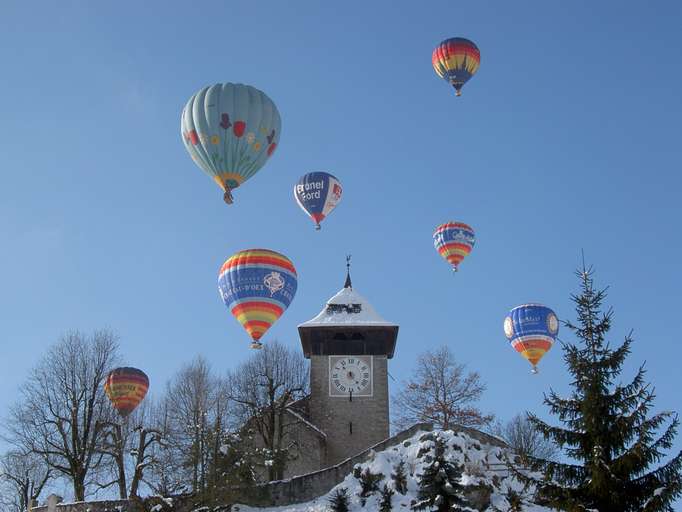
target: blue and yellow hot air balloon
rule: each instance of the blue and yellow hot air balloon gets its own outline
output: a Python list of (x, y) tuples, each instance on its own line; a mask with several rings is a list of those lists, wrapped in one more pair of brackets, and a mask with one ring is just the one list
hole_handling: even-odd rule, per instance
[(434, 246), (439, 253), (446, 261), (452, 265), (453, 271), (458, 271), (458, 266), (471, 251), (475, 244), (475, 234), (473, 228), (466, 224), (461, 222), (448, 222), (438, 226), (433, 233)]
[(220, 269), (218, 281), (220, 294), (227, 307), (252, 338), (251, 348), (257, 349), (262, 347), (260, 340), (263, 335), (279, 318), (289, 306), (295, 295), (297, 287), (297, 274), (292, 262), (285, 256), (269, 249), (251, 249), (238, 252), (226, 260)]
[(549, 307), (539, 304), (525, 304), (513, 308), (505, 319), (504, 324), (504, 331), (513, 348), (532, 364), (532, 373), (538, 373), (537, 365), (542, 358), (551, 348), (558, 334), (559, 322), (555, 313)]
[(225, 201), (229, 204), (233, 203), (232, 191), (254, 175), (263, 167), (278, 146), (281, 129), (281, 120), (277, 107), (265, 93), (251, 86), (241, 84), (225, 83), (203, 88), (191, 97), (182, 111), (181, 120), (181, 132), (185, 147), (196, 164), (213, 179), (223, 189)]
[(145, 397), (149, 387), (149, 380), (146, 374), (142, 371), (136, 368), (128, 367), (121, 367), (113, 370), (109, 373), (104, 383), (104, 390), (114, 407), (122, 417), (126, 418), (129, 414), (133, 412)]
[(461, 90), (464, 84), (475, 74), (479, 67), (480, 63), (480, 52), (477, 46), (471, 41), (464, 38), (456, 37), (442, 41), (434, 50), (432, 56), (432, 64), (436, 73), (455, 88), (457, 96), (461, 96)]
[(315, 223), (315, 227), (318, 231), (322, 221), (337, 205), (340, 202), (342, 194), (342, 186), (338, 179), (334, 176), (325, 172), (312, 172), (302, 176), (294, 187), (294, 196), (298, 204), (311, 218)]

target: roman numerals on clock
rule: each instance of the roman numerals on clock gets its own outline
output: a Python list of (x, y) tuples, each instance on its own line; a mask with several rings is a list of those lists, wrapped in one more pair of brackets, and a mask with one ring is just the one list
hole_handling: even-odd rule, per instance
[(373, 362), (371, 356), (330, 356), (329, 363), (329, 372), (330, 396), (372, 396), (372, 370)]

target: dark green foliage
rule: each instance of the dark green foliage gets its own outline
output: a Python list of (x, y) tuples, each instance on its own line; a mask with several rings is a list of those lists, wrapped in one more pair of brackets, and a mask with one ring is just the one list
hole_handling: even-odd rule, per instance
[(423, 472), (420, 476), (418, 496), (418, 501), (412, 506), (412, 510), (435, 510), (439, 512), (455, 512), (469, 510), (467, 503), (463, 496), (464, 487), (460, 482), (463, 469), (446, 458), (446, 442), (438, 433), (434, 440), (435, 445), (430, 460), (424, 468)]
[(395, 491), (401, 494), (401, 495), (405, 495), (407, 491), (407, 476), (405, 470), (405, 462), (401, 459), (399, 463), (396, 466), (394, 471), (391, 475), (391, 479), (393, 480)]
[(360, 494), (361, 500), (361, 504), (364, 506), (368, 497), (375, 492), (379, 490), (379, 482), (384, 479), (384, 475), (372, 473), (367, 467), (358, 477), (357, 472), (354, 472), (355, 476), (359, 479), (361, 486), (361, 490)]
[(381, 492), (381, 499), (379, 505), (379, 512), (392, 512), (392, 496), (394, 495), (394, 491), (385, 483)]
[(329, 500), (330, 512), (348, 512), (349, 508), (349, 503), (348, 490), (345, 488), (340, 488), (333, 494)]
[[(593, 509), (602, 512), (673, 512), (672, 503), (682, 492), (682, 452), (660, 467), (650, 469), (665, 456), (665, 451), (671, 448), (678, 426), (678, 417), (671, 412), (649, 413), (655, 398), (654, 390), (645, 380), (645, 371), (642, 365), (630, 383), (622, 384), (617, 381), (634, 339), (629, 334), (620, 346), (613, 349), (605, 339), (612, 322), (612, 310), (601, 312), (606, 290), (594, 290), (591, 269), (584, 268), (577, 273), (581, 281), (581, 293), (571, 297), (576, 305), (578, 323), (565, 323), (578, 339), (578, 344), (567, 343), (563, 345), (565, 363), (572, 378), (572, 392), (568, 398), (563, 398), (552, 391), (544, 398), (552, 414), (557, 416), (563, 427), (551, 426), (534, 415), (529, 415), (530, 422), (548, 439), (564, 447), (566, 455), (577, 462), (573, 464), (535, 459), (534, 466), (544, 472), (545, 479), (537, 483), (538, 499), (549, 506), (566, 511)], [(662, 434), (658, 431), (667, 424)]]

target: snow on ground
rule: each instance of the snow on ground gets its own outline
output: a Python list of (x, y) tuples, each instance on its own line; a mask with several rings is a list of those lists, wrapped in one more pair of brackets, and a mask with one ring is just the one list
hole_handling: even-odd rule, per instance
[[(404, 496), (398, 493), (392, 496), (393, 511), (409, 511), (411, 503), (416, 500), (419, 484), (418, 476), (422, 473), (425, 464), (424, 455), (430, 452), (434, 445), (433, 436), (440, 435), (446, 440), (448, 458), (463, 467), (462, 484), (467, 485), (483, 484), (492, 487), (491, 505), (486, 512), (494, 512), (493, 506), (504, 511), (510, 507), (504, 495), (510, 489), (521, 493), (524, 487), (508, 470), (505, 461), (507, 457), (512, 458), (513, 454), (507, 449), (483, 443), (462, 432), (445, 431), (429, 433), (420, 432), (400, 445), (371, 455), (368, 461), (358, 465), (363, 472), (367, 468), (373, 473), (383, 474), (384, 478), (379, 485), (380, 490), (386, 483), (393, 489), (393, 482), (390, 476), (400, 460), (404, 460), (407, 477), (407, 492)], [(241, 512), (327, 512), (329, 508), (329, 500), (336, 490), (344, 487), (348, 489), (350, 511), (371, 510), (379, 510), (380, 492), (368, 497), (363, 508), (359, 494), (361, 490), (360, 481), (351, 473), (339, 484), (328, 493), (310, 502), (279, 507), (257, 508), (239, 505), (232, 509)], [(525, 501), (523, 512), (551, 512), (551, 509)]]

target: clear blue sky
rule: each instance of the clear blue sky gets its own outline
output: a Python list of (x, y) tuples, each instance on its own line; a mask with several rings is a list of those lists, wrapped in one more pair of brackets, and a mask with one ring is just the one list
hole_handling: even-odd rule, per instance
[[(3, 2), (0, 18), (0, 97), (4, 98), (0, 128), (0, 355), (0, 411), (6, 411), (15, 391), (44, 351), (66, 330), (110, 327), (119, 333), (126, 362), (144, 369), (158, 391), (173, 372), (197, 354), (203, 354), (222, 372), (250, 356), (247, 336), (222, 303), (217, 292), (217, 270), (226, 257), (243, 248), (266, 247), (288, 254), (300, 273), (295, 302), (266, 336), (299, 348), (296, 325), (314, 316), (343, 283), (345, 253), (353, 253), (353, 282), (383, 316), (401, 325), (398, 346), (389, 370), (398, 380), (408, 375), (419, 351), (446, 343), (489, 384), (482, 405), (505, 419), (524, 409), (545, 415), (541, 394), (551, 388), (567, 391), (569, 381), (558, 346), (543, 359), (539, 376), (508, 346), (501, 327), (509, 308), (531, 300), (548, 304), (563, 318), (575, 318), (569, 296), (579, 285), (573, 274), (583, 248), (600, 285), (611, 285), (608, 303), (615, 308), (614, 343), (633, 328), (636, 340), (624, 379), (644, 360), (657, 391), (657, 408), (681, 411), (679, 322), (682, 249), (680, 100), (682, 3), (676, 2), (389, 2), (204, 2), (200, 4), (172, 2), (58, 3)], [(200, 87), (222, 81), (244, 82), (264, 90), (277, 103), (283, 119), (279, 150), (260, 173), (235, 193), (236, 205), (226, 207), (220, 190), (193, 164), (180, 141), (179, 120), (183, 104)], [(481, 67), (460, 98), (432, 72), (430, 57), (434, 44), (451, 35), (471, 38), (482, 51)], [(329, 170), (344, 182), (344, 200), (318, 233), (295, 204), (291, 188), (300, 175), (313, 170)], [(433, 227), (450, 219), (466, 221), (477, 230), (477, 246), (455, 277), (431, 246)]]

